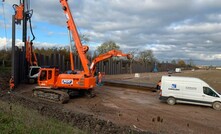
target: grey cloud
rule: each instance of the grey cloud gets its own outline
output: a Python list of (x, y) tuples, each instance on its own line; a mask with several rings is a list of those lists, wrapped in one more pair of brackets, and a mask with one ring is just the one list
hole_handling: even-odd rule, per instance
[[(136, 48), (142, 49), (151, 49), (160, 61), (164, 60), (181, 59), (179, 58), (188, 59), (192, 58), (199, 61), (210, 60), (221, 60), (219, 53), (221, 50), (220, 44), (221, 40), (221, 0), (138, 0), (140, 1), (128, 0), (80, 0), (78, 1), (68, 1), (69, 3), (78, 28), (85, 32), (93, 43), (102, 43), (102, 42), (110, 39), (115, 41), (122, 46), (125, 51), (130, 51)], [(47, 2), (43, 0), (38, 0), (36, 1), (31, 1), (31, 5), (34, 10), (34, 14), (33, 18), (35, 22), (39, 22), (43, 21), (48, 23), (62, 26), (66, 26), (65, 22), (65, 18), (62, 10), (59, 1), (49, 0)], [(96, 46), (92, 46), (94, 50)]]

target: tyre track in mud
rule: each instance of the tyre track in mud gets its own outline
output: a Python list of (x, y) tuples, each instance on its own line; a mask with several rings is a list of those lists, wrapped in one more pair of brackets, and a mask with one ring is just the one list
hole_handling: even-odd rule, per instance
[[(19, 104), (24, 106), (24, 107), (33, 109), (39, 112), (41, 115), (50, 117), (69, 123), (74, 126), (88, 133), (105, 134), (119, 133), (124, 134), (130, 134), (128, 133), (137, 134), (150, 134), (151, 132), (142, 131), (136, 130), (135, 129), (128, 126), (119, 126), (108, 120), (108, 121), (101, 119), (98, 118), (90, 114), (80, 113), (82, 112), (76, 111), (71, 111), (64, 108), (62, 104), (58, 104), (47, 102), (26, 96), (23, 95), (17, 92), (13, 92), (10, 94), (5, 93), (1, 95), (0, 99), (6, 102), (11, 103)], [(91, 109), (92, 111), (95, 109)]]
[[(131, 128), (142, 131), (146, 131), (150, 130), (145, 126), (150, 122), (146, 121), (148, 120), (147, 114), (142, 114), (145, 110), (140, 107), (144, 103), (140, 102), (139, 101), (147, 94), (151, 94), (147, 92), (150, 92), (136, 90), (132, 89), (120, 88), (113, 88), (110, 86), (103, 86), (105, 87), (100, 87), (96, 90), (100, 104), (99, 102), (100, 105), (93, 106), (93, 102), (90, 110), (92, 114), (100, 116), (106, 120), (108, 119), (118, 124), (126, 124), (130, 126)], [(136, 96), (141, 94), (145, 92), (145, 95), (143, 95), (139, 96), (138, 100), (137, 100)], [(96, 111), (99, 109), (101, 111)]]
[[(59, 119), (62, 121), (67, 122), (77, 127), (90, 133), (149, 133), (136, 130), (133, 126), (129, 127), (123, 127), (115, 122), (113, 120), (118, 118), (115, 118), (110, 121), (106, 118), (101, 118), (97, 116), (103, 116), (104, 113), (119, 114), (119, 117), (120, 120), (125, 119), (125, 112), (119, 112), (120, 110), (112, 108), (101, 109), (99, 108), (104, 108), (99, 105), (99, 101), (104, 101), (105, 103), (109, 103), (115, 105), (119, 107), (124, 106), (115, 100), (114, 101), (111, 94), (105, 92), (101, 93), (94, 103), (94, 99), (90, 101), (86, 101), (85, 106), (87, 108), (80, 108), (76, 113), (73, 109), (81, 107), (77, 102), (82, 102), (82, 99), (71, 100), (73, 101), (71, 102), (78, 105), (72, 105), (72, 111), (66, 110), (66, 105), (60, 105), (54, 104), (31, 98), (31, 93), (29, 92), (27, 93), (22, 91), (29, 88), (23, 85), (20, 90), (23, 97), (21, 97), (18, 95), (11, 94), (12, 98), (8, 95), (3, 95), (0, 99), (11, 103), (15, 103), (22, 104), (23, 106), (37, 110), (41, 114)], [(163, 130), (169, 130), (162, 132), (173, 133), (220, 133), (220, 123), (218, 122), (220, 118), (215, 119), (216, 115), (218, 118), (220, 114), (208, 108), (185, 105), (178, 105), (175, 107), (170, 107), (165, 104), (161, 104), (147, 109), (148, 115), (152, 120), (148, 122), (151, 127), (148, 127), (148, 130), (152, 131), (152, 132), (159, 133)], [(124, 107), (126, 111), (126, 109), (130, 110), (132, 116), (136, 111), (132, 108)], [(163, 123), (157, 123), (158, 117), (163, 117)], [(142, 118), (138, 115), (139, 122), (141, 124)], [(118, 94), (117, 97), (122, 97), (116, 92), (111, 92), (114, 94)], [(90, 111), (83, 111), (89, 107)], [(153, 131), (157, 127), (158, 131)], [(145, 91), (149, 92), (152, 90), (147, 90)], [(18, 89), (16, 89), (16, 92), (19, 92)], [(130, 97), (128, 102), (131, 102)], [(105, 88), (100, 90), (106, 90)], [(133, 90), (136, 91), (141, 92), (137, 90)], [(176, 116), (173, 114), (176, 113)], [(162, 109), (164, 112), (162, 113)]]

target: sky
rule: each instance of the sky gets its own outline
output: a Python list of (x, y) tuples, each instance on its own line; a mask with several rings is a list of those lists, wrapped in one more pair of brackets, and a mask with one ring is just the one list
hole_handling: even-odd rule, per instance
[[(115, 41), (120, 47), (123, 52), (130, 52), (148, 50), (152, 50), (156, 58), (160, 61), (167, 61), (183, 59), (187, 64), (190, 60), (197, 65), (221, 65), (221, 0), (136, 0), (68, 0), (79, 33), (87, 36), (90, 40), (87, 44), (92, 51), (96, 49), (101, 44), (106, 41), (111, 40)], [(66, 26), (66, 19), (60, 5), (59, 0), (30, 0), (31, 2), (30, 7), (34, 12), (32, 19), (33, 30), (37, 39), (34, 42), (35, 47), (60, 47), (69, 45), (69, 38)], [(5, 46), (10, 47), (11, 45), (11, 17), (14, 12), (12, 5), (19, 3), (19, 0), (5, 0), (4, 4), (1, 1), (0, 16), (0, 49)], [(21, 26), (17, 25), (16, 45), (22, 45), (21, 39)]]

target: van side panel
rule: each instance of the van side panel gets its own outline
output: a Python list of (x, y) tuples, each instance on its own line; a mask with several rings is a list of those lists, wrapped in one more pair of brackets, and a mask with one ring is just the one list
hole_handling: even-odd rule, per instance
[(192, 100), (198, 101), (202, 101), (203, 99), (203, 88), (201, 83), (193, 82), (195, 83), (191, 82), (181, 82), (180, 85), (183, 90), (182, 98), (187, 99), (185, 100), (194, 101)]

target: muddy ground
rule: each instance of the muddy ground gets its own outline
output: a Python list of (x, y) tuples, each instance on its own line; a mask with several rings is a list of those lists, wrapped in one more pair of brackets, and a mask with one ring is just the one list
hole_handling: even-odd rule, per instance
[[(203, 80), (207, 83), (213, 88), (217, 91), (220, 92), (221, 92), (221, 79), (220, 81), (221, 75), (221, 70), (196, 70), (194, 71), (183, 71), (180, 73), (173, 73), (169, 75), (174, 76), (182, 76), (195, 77), (199, 78)], [(135, 74), (131, 74), (115, 75), (108, 75), (104, 77), (107, 80), (111, 80), (128, 81), (140, 83), (153, 83), (156, 85), (159, 80), (160, 80), (162, 75), (168, 75), (168, 73), (166, 72), (159, 72), (157, 73), (141, 73), (139, 78), (137, 78), (136, 79)]]
[[(83, 97), (71, 99), (68, 104), (56, 104), (42, 101), (32, 97), (31, 90), (35, 85), (21, 85), (10, 98), (7, 94), (0, 98), (4, 100), (10, 100), (14, 102), (20, 103), (30, 108), (36, 109), (42, 114), (54, 117), (71, 123), (82, 129), (92, 133), (166, 133), (197, 133), (201, 134), (214, 133), (221, 133), (221, 111), (216, 111), (209, 107), (190, 105), (178, 104), (174, 106), (170, 106), (165, 103), (159, 101), (157, 92), (147, 91), (124, 88), (105, 86), (95, 87), (96, 97), (92, 98)], [(221, 71), (207, 70), (198, 70), (196, 71), (185, 71), (181, 73), (171, 75), (193, 76), (201, 78), (207, 82), (218, 91), (221, 91), (221, 80), (220, 82)], [(162, 75), (167, 75), (166, 71), (159, 73), (142, 73), (140, 78), (134, 78), (134, 74), (128, 75), (117, 75), (105, 76), (105, 79), (109, 79), (121, 81), (130, 81), (144, 83), (156, 83)]]

